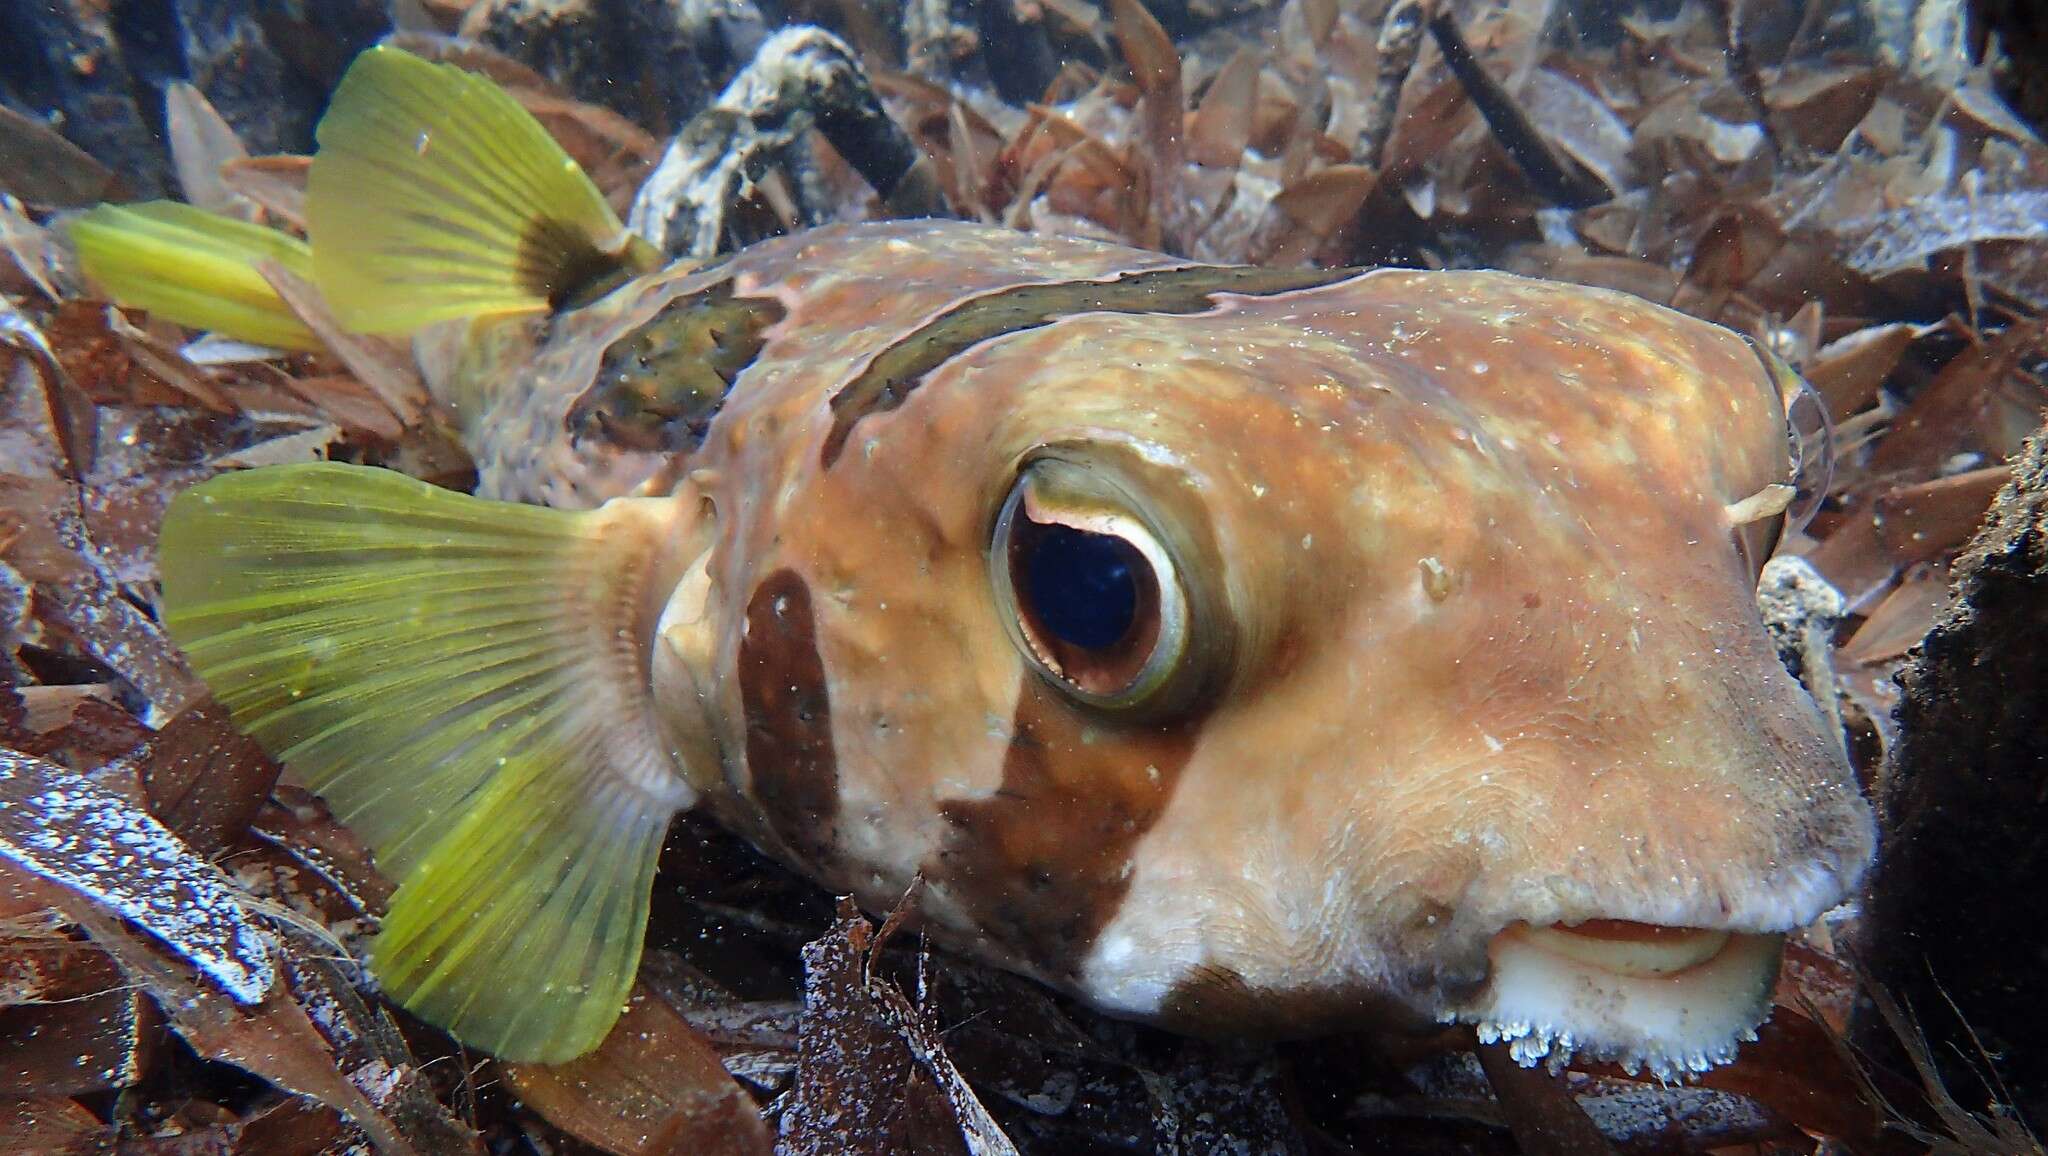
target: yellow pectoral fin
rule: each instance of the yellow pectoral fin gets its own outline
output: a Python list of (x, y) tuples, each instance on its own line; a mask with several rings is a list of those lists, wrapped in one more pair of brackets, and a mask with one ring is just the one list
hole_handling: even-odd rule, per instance
[(616, 1017), (637, 966), (654, 865), (669, 818), (695, 798), (660, 736), (647, 687), (654, 615), (699, 539), (690, 506), (672, 499), (626, 499), (581, 513), (478, 500), (387, 471), (319, 462), (217, 477), (178, 496), (167, 512), (161, 542), (165, 626), (239, 723), (372, 845), (380, 868), (400, 884), (373, 955), (374, 970), (395, 1000), (468, 1043), (513, 1060), (560, 1061), (596, 1046)]
[(670, 815), (630, 792), (586, 790), (592, 783), (550, 783), (552, 769), (523, 758), (502, 772), (400, 886), (372, 952), (372, 970), (392, 999), (472, 1046), (509, 1060), (552, 1063), (570, 1060), (600, 1044), (619, 1015), (638, 968), (656, 864)]
[(299, 276), (310, 276), (313, 264), (307, 243), (280, 231), (229, 218), (178, 202), (160, 201), (131, 205), (102, 205), (71, 222), (69, 232), (87, 278), (117, 304), (141, 309), (183, 325), (281, 349), (318, 350), (322, 345), (256, 269), (260, 261), (273, 260)]
[(627, 232), (597, 189), (538, 122), (490, 80), (386, 46), (362, 52), (344, 77), (317, 131), (319, 149), (310, 170), (307, 200), (309, 232), (314, 241), (316, 282), (341, 323), (360, 332), (404, 334), (442, 320), (540, 311), (616, 271), (651, 267), (652, 249)]

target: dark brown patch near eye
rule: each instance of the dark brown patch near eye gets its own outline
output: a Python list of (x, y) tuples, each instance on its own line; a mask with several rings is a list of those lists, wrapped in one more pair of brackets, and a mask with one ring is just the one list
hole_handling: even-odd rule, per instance
[(839, 789), (826, 676), (816, 637), (815, 621), (808, 587), (797, 573), (783, 568), (762, 581), (749, 600), (737, 668), (746, 727), (746, 756), (753, 796), (775, 835), (794, 853), (813, 866), (826, 863), (835, 844)]
[(1084, 742), (1085, 721), (1056, 690), (1037, 679), (1028, 679), (1020, 698), (1000, 789), (987, 799), (949, 803), (941, 809), (951, 828), (926, 876), (969, 910), (992, 937), (1048, 974), (1072, 976), (1097, 934), (1117, 910), (1129, 885), (1128, 867), (1136, 844), (1161, 815), (1193, 748), (1199, 722), (1187, 719), (1165, 727), (1108, 727)]
[(1185, 315), (1214, 309), (1216, 295), (1264, 296), (1335, 283), (1358, 275), (1358, 270), (1296, 270), (1249, 267), (1199, 266), (1127, 272), (1111, 280), (1021, 285), (968, 299), (874, 356), (863, 369), (830, 397), (833, 422), (822, 447), (821, 462), (827, 469), (837, 461), (861, 418), (899, 408), (929, 372), (969, 347), (998, 336), (1037, 328), (1076, 314), (1094, 312)]

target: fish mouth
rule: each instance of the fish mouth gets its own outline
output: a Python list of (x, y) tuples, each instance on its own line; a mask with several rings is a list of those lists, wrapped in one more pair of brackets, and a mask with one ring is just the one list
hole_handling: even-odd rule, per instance
[(1616, 919), (1594, 919), (1568, 924), (1511, 923), (1488, 941), (1489, 978), (1476, 997), (1444, 1018), (1476, 1024), (1482, 1043), (1507, 1042), (1511, 1055), (1526, 1067), (1543, 1061), (1555, 1071), (1575, 1057), (1616, 1062), (1632, 1074), (1645, 1070), (1663, 1080), (1675, 1080), (1730, 1061), (1768, 1015), (1784, 941), (1784, 935), (1659, 925)]

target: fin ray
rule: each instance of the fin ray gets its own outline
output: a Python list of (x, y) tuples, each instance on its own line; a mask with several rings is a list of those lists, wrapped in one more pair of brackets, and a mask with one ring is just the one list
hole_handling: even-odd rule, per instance
[(596, 1046), (617, 1015), (638, 963), (655, 860), (670, 817), (693, 798), (646, 714), (646, 669), (636, 645), (647, 609), (643, 590), (660, 589), (681, 506), (666, 499), (629, 499), (583, 513), (477, 500), (383, 470), (318, 462), (220, 476), (179, 495), (166, 516), (161, 544), (166, 627), (236, 720), (365, 838), (398, 888), (371, 957), (376, 974), (394, 1000), (467, 1042), (511, 1059), (561, 1061)]
[(177, 323), (276, 348), (305, 351), (324, 347), (256, 269), (260, 262), (272, 259), (297, 275), (310, 276), (313, 263), (307, 244), (285, 233), (169, 200), (129, 205), (101, 205), (70, 223), (69, 232), (86, 276), (119, 305), (143, 309)]
[(315, 244), (315, 279), (339, 319), (351, 328), (374, 333), (406, 333), (440, 320), (540, 311), (604, 271), (652, 266), (652, 249), (628, 232), (596, 188), (553, 139), (511, 96), (483, 77), (384, 46), (363, 52), (344, 78), (318, 130), (319, 148), (308, 179), (308, 221)]

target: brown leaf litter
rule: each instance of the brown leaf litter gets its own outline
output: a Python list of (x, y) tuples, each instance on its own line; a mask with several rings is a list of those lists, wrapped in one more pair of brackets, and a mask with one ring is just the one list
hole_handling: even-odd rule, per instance
[[(1193, 1042), (1091, 1015), (1027, 982), (929, 951), (895, 919), (881, 929), (702, 823), (682, 821), (664, 856), (647, 959), (621, 1025), (596, 1053), (559, 1068), (494, 1064), (381, 1004), (357, 960), (390, 891), (359, 843), (224, 721), (154, 622), (154, 526), (174, 492), (225, 469), (318, 457), (382, 463), (458, 487), (469, 476), (401, 348), (340, 332), (308, 285), (269, 273), (328, 351), (288, 356), (195, 335), (93, 299), (71, 270), (56, 215), (117, 191), (113, 174), (42, 126), (3, 114), (0, 210), (0, 1120), (4, 1151), (815, 1153), (1357, 1152), (1990, 1152), (2039, 1147), (2013, 1117), (1971, 1110), (1948, 1091), (1908, 1015), (1842, 961), (1834, 945), (1865, 930), (1854, 912), (1809, 930), (1788, 954), (1774, 1019), (1736, 1064), (1670, 1088), (1590, 1065), (1550, 1074), (1506, 1069), (1459, 1030), (1433, 1038), (1264, 1045)], [(1815, 2), (1791, 22), (1719, 0), (1586, 29), (1541, 2), (1197, 4), (1182, 9), (1072, 0), (1016, 8), (1017, 35), (1047, 38), (1066, 59), (1034, 97), (1008, 101), (970, 80), (985, 54), (981, 32), (918, 4), (908, 44), (860, 0), (806, 10), (837, 21), (855, 46), (806, 32), (800, 41), (860, 77), (917, 154), (870, 155), (880, 137), (812, 134), (815, 94), (779, 93), (772, 126), (725, 134), (702, 162), (727, 176), (686, 221), (705, 250), (814, 218), (886, 214), (889, 185), (915, 171), (919, 210), (1148, 244), (1218, 261), (1488, 265), (1626, 289), (1750, 333), (1806, 372), (1836, 423), (1835, 479), (1819, 518), (1787, 544), (1844, 595), (1831, 678), (1863, 774), (1888, 791), (1897, 672), (1937, 623), (1957, 635), (1949, 577), (2042, 412), (2048, 352), (2048, 151), (1975, 66), (1903, 67)], [(501, 78), (623, 209), (668, 147), (646, 127), (479, 43), (407, 32), (405, 43)], [(191, 200), (289, 229), (303, 228), (305, 157), (251, 155), (196, 89), (175, 88), (168, 115), (173, 168)], [(1844, 1044), (1861, 991), (1876, 998), (1903, 1049), (1890, 1066)], [(471, 4), (408, 5), (413, 24), (454, 29)]]

